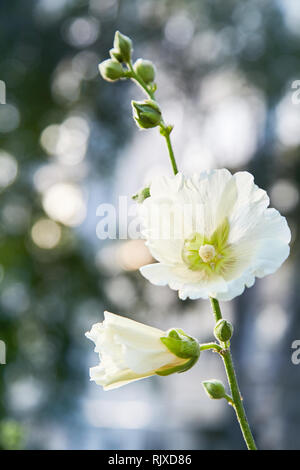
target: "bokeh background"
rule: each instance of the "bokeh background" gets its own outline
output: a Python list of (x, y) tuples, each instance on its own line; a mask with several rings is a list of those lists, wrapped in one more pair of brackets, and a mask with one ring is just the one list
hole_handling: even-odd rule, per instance
[(179, 168), (187, 173), (215, 167), (252, 171), (258, 184), (269, 192), (272, 204), (287, 217), (293, 234), (290, 258), (276, 274), (259, 281), (236, 300), (222, 305), (224, 315), (235, 323), (233, 353), (248, 414), (260, 447), (267, 449), (300, 449), (300, 367), (291, 363), (292, 342), (300, 337), (299, 245), (296, 237), (299, 228), (300, 136), (300, 106), (293, 102), (292, 82), (300, 78), (300, 9), (298, 0), (122, 0), (2, 0), (0, 6), (0, 79), (6, 82), (7, 103), (0, 106), (0, 338), (7, 343), (7, 365), (0, 365), (0, 447), (38, 449), (243, 449), (243, 442), (231, 408), (223, 402), (209, 400), (202, 390), (201, 379), (225, 378), (221, 361), (212, 353), (203, 354), (198, 366), (187, 373), (166, 378), (154, 377), (107, 393), (89, 381), (88, 367), (97, 364), (97, 356), (84, 334), (94, 322), (102, 320), (104, 308), (164, 329), (178, 325), (202, 341), (210, 341), (213, 321), (207, 301), (179, 301), (175, 291), (150, 285), (139, 275), (138, 268), (150, 260), (141, 240), (99, 240), (95, 232), (100, 219), (96, 212), (100, 203), (118, 204), (118, 195), (131, 196), (157, 172), (171, 174), (165, 145), (157, 130), (139, 133), (131, 117), (130, 100), (143, 98), (141, 91), (129, 82), (110, 84), (100, 78), (96, 64), (108, 57), (116, 28), (134, 40), (134, 56), (153, 60), (157, 67), (158, 98), (168, 122), (176, 124), (172, 135)]

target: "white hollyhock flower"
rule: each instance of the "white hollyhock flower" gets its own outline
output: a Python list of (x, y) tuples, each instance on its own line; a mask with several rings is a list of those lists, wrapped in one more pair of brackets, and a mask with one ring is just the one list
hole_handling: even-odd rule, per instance
[(99, 365), (90, 369), (90, 376), (98, 385), (102, 385), (105, 390), (110, 390), (134, 381), (154, 375), (168, 375), (175, 372), (183, 372), (193, 366), (200, 356), (200, 348), (198, 342), (193, 338), (188, 336), (181, 330), (173, 329), (166, 332), (109, 312), (104, 312), (105, 320), (101, 323), (94, 324), (90, 332), (85, 333), (87, 337), (95, 343), (95, 352), (99, 353), (100, 361)]
[(149, 197), (140, 205), (143, 228), (142, 232), (147, 240), (147, 244), (152, 254), (159, 262), (142, 267), (140, 273), (155, 285), (169, 285), (171, 289), (178, 290), (180, 299), (193, 299), (213, 297), (219, 300), (229, 300), (241, 294), (246, 286), (251, 287), (255, 281), (255, 277), (261, 278), (277, 270), (289, 255), (290, 231), (285, 218), (275, 209), (269, 208), (269, 199), (266, 192), (254, 184), (253, 176), (247, 172), (239, 172), (233, 175), (226, 168), (193, 175), (190, 179), (178, 173), (175, 177), (158, 177), (151, 184)]

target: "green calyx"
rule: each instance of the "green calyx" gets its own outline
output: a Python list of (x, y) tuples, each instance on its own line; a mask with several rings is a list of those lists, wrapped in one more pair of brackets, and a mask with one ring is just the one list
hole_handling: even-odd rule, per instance
[(150, 197), (150, 187), (146, 187), (142, 189), (138, 192), (138, 193), (132, 196), (132, 199), (136, 201), (137, 203), (141, 204), (143, 201), (149, 197)]
[(151, 128), (158, 126), (161, 121), (161, 115), (162, 117), (161, 111), (158, 105), (155, 101), (149, 99), (142, 101), (132, 101), (133, 116), (136, 123), (138, 127), (142, 129), (146, 129)]
[(110, 49), (109, 53), (112, 59), (116, 60), (121, 63), (123, 62), (122, 56), (120, 52), (116, 49), (112, 48), (113, 49)]
[(188, 267), (194, 271), (204, 271), (208, 276), (214, 273), (218, 275), (221, 275), (234, 264), (235, 260), (231, 246), (227, 242), (228, 239), (230, 226), (227, 217), (224, 220), (215, 231), (210, 238), (208, 238), (197, 232), (194, 233), (185, 240), (182, 255), (183, 260)]
[(163, 368), (160, 370), (156, 371), (156, 375), (166, 376), (175, 373), (181, 373), (186, 371), (193, 367), (198, 360), (200, 355), (200, 346), (197, 340), (192, 337), (187, 335), (183, 330), (179, 329), (171, 329), (166, 332), (166, 335), (160, 338), (162, 342), (167, 348), (170, 352), (180, 359), (185, 360), (180, 364), (176, 366), (168, 368)]

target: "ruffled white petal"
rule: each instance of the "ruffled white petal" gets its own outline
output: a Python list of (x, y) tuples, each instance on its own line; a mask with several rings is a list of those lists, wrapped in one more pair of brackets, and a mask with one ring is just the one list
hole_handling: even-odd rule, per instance
[(159, 286), (164, 286), (169, 284), (172, 280), (176, 281), (176, 279), (172, 273), (171, 268), (167, 265), (160, 263), (149, 264), (144, 266), (140, 268), (140, 271), (144, 277), (148, 280), (153, 284)]
[(252, 273), (248, 272), (242, 274), (242, 276), (227, 283), (227, 290), (224, 292), (212, 292), (210, 296), (222, 301), (229, 301), (243, 293), (246, 287), (252, 287), (255, 281), (255, 277)]
[(140, 375), (142, 374), (136, 374), (132, 371), (130, 369), (126, 369), (118, 371), (112, 371), (111, 373), (101, 365), (90, 368), (90, 377), (92, 381), (95, 381), (95, 383), (102, 386), (105, 391), (111, 390), (122, 386), (127, 384), (153, 375), (152, 373), (148, 374)]

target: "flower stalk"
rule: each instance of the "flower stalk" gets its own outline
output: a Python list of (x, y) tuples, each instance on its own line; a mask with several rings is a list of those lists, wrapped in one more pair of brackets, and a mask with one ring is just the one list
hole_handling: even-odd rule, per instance
[[(106, 314), (105, 327), (97, 325), (86, 335), (95, 342), (99, 352), (106, 337), (107, 329), (118, 327), (124, 336), (128, 347), (127, 332), (131, 329), (137, 330), (151, 340), (162, 356), (162, 361), (158, 367), (154, 367), (154, 357), (148, 354), (147, 358), (149, 367), (145, 368), (145, 364), (139, 364), (135, 352), (129, 357), (131, 364), (126, 364), (127, 356), (123, 358), (123, 367), (118, 372), (118, 376), (110, 376), (108, 367), (103, 359), (103, 366), (94, 368), (93, 375), (95, 381), (108, 389), (155, 374), (160, 375), (168, 375), (175, 372), (182, 372), (193, 366), (197, 361), (202, 351), (212, 350), (218, 353), (222, 358), (231, 392), (231, 396), (226, 393), (225, 388), (220, 381), (213, 379), (203, 382), (204, 389), (211, 399), (225, 399), (234, 409), (248, 450), (257, 450), (256, 445), (246, 415), (241, 396), (230, 349), (230, 339), (233, 332), (233, 326), (223, 318), (218, 299), (210, 297), (211, 304), (215, 322), (214, 334), (218, 342), (200, 344), (193, 338), (187, 335), (182, 330), (173, 329), (166, 332), (150, 329), (130, 320), (125, 320), (110, 313)], [(155, 69), (151, 62), (139, 58), (133, 66), (132, 59), (132, 41), (127, 37), (116, 31), (114, 46), (110, 53), (112, 59), (103, 62), (99, 67), (100, 72), (105, 80), (114, 81), (121, 79), (131, 79), (143, 90), (148, 99), (142, 102), (132, 102), (134, 113), (134, 118), (138, 126), (143, 129), (159, 126), (160, 134), (165, 138), (174, 175), (178, 174), (178, 169), (170, 137), (173, 127), (164, 122), (159, 106), (155, 98), (156, 84), (154, 83)], [(234, 253), (228, 242), (230, 226), (227, 216), (219, 224), (209, 239), (203, 234), (195, 232), (191, 237), (184, 240), (184, 247), (182, 257), (191, 272), (203, 271), (208, 276), (212, 274), (222, 275), (235, 261)], [(134, 196), (135, 200), (141, 204), (151, 196), (149, 186)], [(276, 216), (277, 224), (280, 220), (284, 240), (288, 243), (290, 236), (288, 227)], [(281, 262), (288, 256), (288, 250), (285, 246)], [(245, 181), (251, 182), (244, 174), (241, 184)], [(180, 293), (180, 298), (185, 299), (187, 295)], [(259, 198), (263, 200), (263, 194), (260, 190)], [(136, 349), (136, 345), (132, 343), (132, 352)], [(145, 268), (142, 275), (151, 280), (145, 273)], [(277, 215), (272, 211), (272, 216)], [(224, 173), (225, 170), (217, 170)], [(231, 198), (233, 193), (231, 187)]]
[[(249, 424), (246, 415), (241, 396), (234, 367), (231, 353), (230, 346), (223, 350), (221, 354), (220, 354), (223, 360), (232, 396), (232, 405), (235, 410), (236, 414), (244, 439), (249, 450), (257, 450), (257, 449)], [(211, 303), (216, 322), (222, 319), (222, 315), (219, 303), (217, 299), (211, 298)]]
[[(160, 129), (160, 134), (165, 138), (169, 154), (170, 161), (172, 166), (172, 169), (175, 176), (178, 172), (178, 170), (173, 149), (170, 136), (171, 132), (172, 132), (173, 126), (169, 126), (165, 124), (165, 123), (162, 117), (159, 125)], [(138, 84), (150, 99), (156, 102), (155, 95), (156, 86), (151, 85), (147, 85), (144, 81), (135, 71), (131, 60), (126, 64), (129, 70), (128, 77)]]
[[(138, 59), (134, 67), (132, 63), (131, 53), (132, 49), (128, 42), (129, 38), (117, 32), (114, 45), (116, 47), (110, 51), (112, 58), (120, 62), (124, 61), (127, 68), (127, 70), (123, 69), (123, 75), (119, 70), (119, 76), (115, 78), (115, 74), (113, 79), (124, 78), (128, 78), (132, 80), (141, 87), (141, 88), (151, 100), (157, 103), (155, 97), (156, 85), (152, 82), (146, 82), (142, 77), (150, 77), (149, 72), (151, 69), (151, 74), (154, 78), (155, 71), (150, 61), (143, 61), (142, 59)], [(166, 125), (162, 117), (158, 125), (159, 125), (161, 135), (166, 139), (169, 155), (174, 175), (178, 174), (178, 170), (172, 145), (170, 135), (173, 129), (173, 126)], [(125, 38), (124, 46), (128, 46), (125, 49), (126, 54), (120, 50), (118, 51), (120, 39), (122, 43), (122, 38)], [(105, 80), (112, 80), (102, 73), (100, 67), (100, 72)], [(109, 63), (113, 61), (105, 61)], [(114, 66), (116, 66), (116, 62), (114, 62)], [(138, 73), (140, 69), (141, 73)]]

